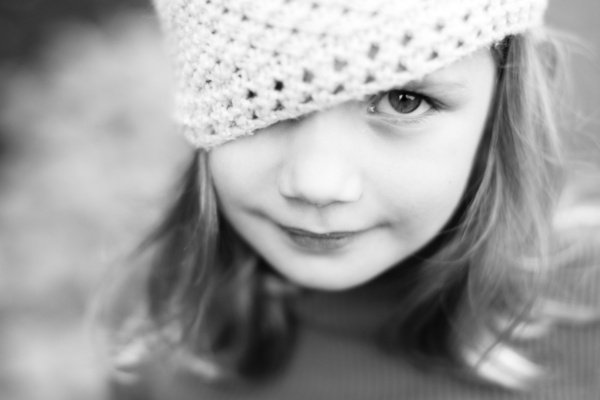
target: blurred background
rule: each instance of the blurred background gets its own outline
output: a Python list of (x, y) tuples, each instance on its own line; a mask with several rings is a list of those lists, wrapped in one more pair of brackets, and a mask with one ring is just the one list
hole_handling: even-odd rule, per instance
[(108, 398), (102, 359), (89, 331), (86, 316), (94, 298), (112, 270), (120, 266), (119, 257), (132, 249), (152, 223), (188, 150), (170, 126), (168, 115), (169, 85), (156, 25), (147, 1), (137, 0), (0, 0), (0, 400), (96, 400)]
[[(0, 0), (0, 400), (91, 400), (108, 398), (103, 368), (86, 328), (86, 313), (102, 282), (154, 221), (189, 151), (168, 121), (169, 87), (167, 68), (162, 55), (156, 23), (147, 0)], [(596, 0), (552, 0), (548, 20), (553, 27), (573, 33), (582, 39), (573, 47), (574, 105), (579, 111), (569, 135), (571, 150), (589, 162), (574, 164), (573, 175), (584, 185), (590, 186), (591, 166), (600, 164), (600, 25), (600, 3)]]

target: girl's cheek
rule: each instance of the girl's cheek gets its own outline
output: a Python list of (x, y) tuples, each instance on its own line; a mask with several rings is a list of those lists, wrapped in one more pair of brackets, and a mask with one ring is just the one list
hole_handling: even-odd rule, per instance
[(227, 214), (230, 208), (237, 209), (242, 205), (243, 193), (248, 193), (249, 189), (249, 181), (245, 175), (246, 170), (242, 162), (236, 166), (235, 158), (232, 158), (228, 152), (218, 152), (214, 151), (211, 154), (211, 164), (210, 164), (213, 180), (213, 184), (221, 209)]
[[(386, 203), (385, 207), (393, 211), (400, 218), (415, 224), (422, 224), (443, 225), (455, 210), (462, 197), (470, 175), (480, 134), (476, 131), (471, 134), (471, 139), (463, 141), (442, 139), (436, 132), (427, 132), (431, 137), (435, 137), (437, 141), (424, 140), (417, 145), (404, 146), (386, 156), (387, 162), (377, 174), (379, 179), (378, 190), (385, 194)], [(456, 135), (446, 130), (445, 136), (465, 139), (465, 135)]]
[(253, 136), (246, 137), (227, 143), (212, 150), (209, 159), (213, 182), (219, 196), (231, 201), (247, 199), (247, 193), (255, 193), (269, 181), (269, 175), (272, 171), (272, 165), (277, 162), (278, 152), (265, 139), (263, 134), (259, 132)]

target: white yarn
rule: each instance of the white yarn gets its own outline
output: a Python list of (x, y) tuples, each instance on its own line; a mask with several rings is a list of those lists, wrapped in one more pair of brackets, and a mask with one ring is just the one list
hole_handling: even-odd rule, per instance
[(179, 85), (175, 118), (182, 126), (186, 137), (195, 147), (210, 148), (280, 121), (394, 88), (420, 78), (508, 35), (521, 32), (542, 22), (547, 0), (153, 0), (170, 44)]

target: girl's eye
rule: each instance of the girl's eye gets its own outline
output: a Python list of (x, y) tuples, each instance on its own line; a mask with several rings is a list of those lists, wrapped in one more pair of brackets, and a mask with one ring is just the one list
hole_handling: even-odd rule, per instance
[(388, 99), (393, 109), (402, 114), (409, 114), (413, 112), (418, 109), (422, 102), (422, 99), (411, 94), (394, 91), (388, 93)]
[(406, 116), (416, 117), (426, 113), (432, 109), (432, 106), (424, 97), (417, 94), (401, 90), (393, 90), (380, 95), (378, 102), (377, 100), (371, 110), (373, 111), (385, 114), (396, 115), (400, 114)]

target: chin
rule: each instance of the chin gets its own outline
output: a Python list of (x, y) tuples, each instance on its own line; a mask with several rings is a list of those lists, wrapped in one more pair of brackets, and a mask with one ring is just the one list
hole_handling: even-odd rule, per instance
[(309, 289), (328, 291), (342, 291), (351, 289), (363, 285), (376, 278), (379, 274), (374, 275), (370, 274), (348, 275), (347, 270), (337, 272), (343, 272), (338, 274), (332, 273), (324, 275), (321, 267), (319, 271), (309, 271), (304, 269), (305, 274), (299, 274), (275, 267), (278, 272), (288, 280), (301, 287)]

